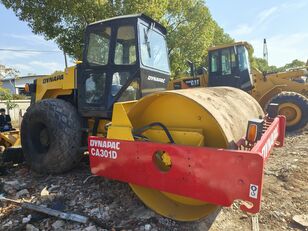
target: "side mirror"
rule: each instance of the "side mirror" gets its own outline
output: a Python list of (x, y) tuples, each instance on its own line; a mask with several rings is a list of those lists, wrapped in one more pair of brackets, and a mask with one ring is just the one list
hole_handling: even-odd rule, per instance
[(207, 74), (208, 72), (207, 68), (203, 67), (201, 68), (202, 70), (202, 74)]
[(197, 72), (197, 75), (206, 75), (208, 72), (207, 68), (203, 67), (199, 67), (201, 68), (198, 68), (196, 72)]

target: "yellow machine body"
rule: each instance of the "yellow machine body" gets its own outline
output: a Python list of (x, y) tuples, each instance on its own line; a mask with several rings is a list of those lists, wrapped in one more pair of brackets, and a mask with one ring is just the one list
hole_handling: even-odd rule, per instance
[(12, 130), (14, 131), (10, 131), (2, 132), (0, 134), (0, 146), (4, 146), (5, 148), (14, 147), (20, 147), (21, 143), (20, 142), (20, 134), (19, 130)]
[(283, 91), (287, 91), (296, 92), (308, 97), (308, 83), (300, 83), (293, 80), (298, 78), (302, 76), (308, 76), (308, 71), (304, 69), (296, 69), (284, 72), (280, 72), (271, 74), (263, 75), (260, 71), (256, 69), (252, 69), (252, 73), (254, 81), (255, 87), (251, 93), (254, 98), (258, 101), (263, 108), (264, 108), (270, 100), (275, 96)]
[(65, 69), (65, 71), (61, 73), (61, 72), (41, 78), (37, 79), (36, 86), (35, 102), (36, 102), (45, 98), (58, 98), (59, 96), (70, 95), (71, 95), (74, 88), (76, 88), (75, 73), (76, 68), (77, 67), (73, 66)]

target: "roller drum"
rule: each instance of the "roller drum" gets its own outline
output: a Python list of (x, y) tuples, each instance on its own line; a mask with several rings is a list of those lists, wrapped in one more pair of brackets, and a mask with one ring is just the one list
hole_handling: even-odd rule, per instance
[[(163, 123), (171, 132), (174, 131), (197, 131), (205, 139), (193, 141), (190, 137), (174, 137), (176, 144), (211, 147), (233, 149), (235, 148), (235, 142), (244, 136), (249, 119), (260, 118), (264, 116), (262, 109), (256, 100), (244, 91), (238, 89), (227, 87), (216, 87), (212, 88), (200, 88), (177, 90), (154, 93), (143, 98), (136, 103), (128, 112), (128, 116), (134, 128), (140, 128), (155, 122)], [(185, 221), (190, 221), (197, 220), (210, 214), (216, 210), (219, 206), (173, 194), (139, 186), (130, 184), (131, 188), (144, 203), (158, 213), (162, 215), (176, 220)], [(152, 142), (168, 142), (165, 135), (158, 136), (153, 134), (149, 131), (146, 135)]]

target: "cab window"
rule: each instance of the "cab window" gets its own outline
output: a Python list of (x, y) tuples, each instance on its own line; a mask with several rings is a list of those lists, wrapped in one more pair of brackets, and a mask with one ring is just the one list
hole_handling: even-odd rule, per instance
[(141, 55), (141, 60), (143, 65), (159, 70), (165, 72), (170, 73), (168, 58), (167, 46), (166, 41), (164, 36), (153, 29), (150, 28), (140, 23), (139, 28), (140, 39)]
[[(129, 80), (130, 76), (130, 73), (128, 72), (116, 72), (113, 74), (112, 83), (112, 89), (111, 93), (113, 97), (117, 96), (121, 89), (126, 85)], [(136, 100), (139, 87), (137, 80), (135, 80), (129, 85), (121, 95), (119, 99), (117, 101), (121, 102), (126, 101)]]
[(117, 32), (116, 45), (114, 63), (119, 65), (124, 64), (134, 64), (136, 61), (136, 46), (135, 31), (133, 26), (122, 26), (118, 28)]
[(243, 46), (240, 46), (237, 48), (238, 52), (239, 67), (240, 71), (243, 71), (249, 69), (249, 64), (248, 62), (249, 58), (247, 49)]
[(221, 61), (222, 71), (222, 75), (230, 75), (231, 73), (231, 57), (230, 50), (228, 49), (223, 49), (221, 52)]
[(106, 73), (91, 73), (88, 77), (85, 82), (85, 99), (86, 103), (91, 104), (102, 104), (103, 102), (105, 90), (106, 78)]
[(89, 33), (87, 52), (86, 56), (87, 60), (87, 62), (91, 65), (106, 65), (108, 62), (110, 43), (111, 28), (107, 27), (102, 29), (102, 31), (97, 31)]
[(219, 56), (217, 51), (216, 51), (212, 53), (211, 56), (211, 72), (217, 72), (218, 70)]

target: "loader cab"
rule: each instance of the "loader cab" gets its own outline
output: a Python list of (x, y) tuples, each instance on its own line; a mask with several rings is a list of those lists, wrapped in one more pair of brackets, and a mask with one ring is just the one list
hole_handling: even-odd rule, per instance
[(82, 63), (77, 66), (78, 109), (81, 115), (85, 117), (111, 118), (113, 105), (115, 102), (136, 100), (150, 93), (165, 90), (167, 86), (170, 76), (170, 72), (167, 48), (165, 36), (167, 30), (161, 25), (152, 19), (142, 14), (136, 15), (122, 16), (101, 21), (88, 25), (85, 31), (85, 43)]
[(250, 67), (249, 57), (245, 42), (239, 42), (232, 45), (216, 47), (209, 49), (209, 86), (229, 86), (241, 89), (245, 91), (250, 91), (253, 87), (253, 81), (251, 72)]

